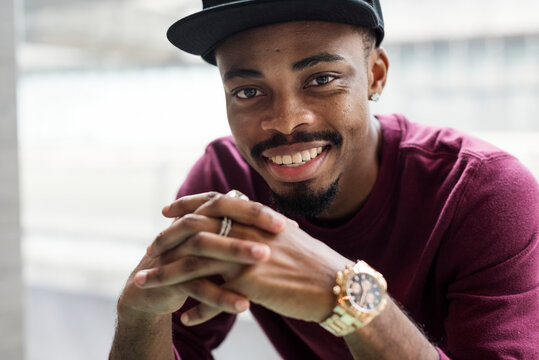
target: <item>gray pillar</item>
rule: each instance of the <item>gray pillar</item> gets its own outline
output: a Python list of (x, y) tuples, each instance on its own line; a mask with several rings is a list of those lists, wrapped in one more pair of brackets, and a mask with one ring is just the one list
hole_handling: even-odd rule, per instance
[(23, 312), (20, 244), (19, 201), (17, 137), (16, 100), (16, 88), (14, 0), (0, 0), (0, 359), (22, 360), (23, 356), (23, 337), (22, 320)]

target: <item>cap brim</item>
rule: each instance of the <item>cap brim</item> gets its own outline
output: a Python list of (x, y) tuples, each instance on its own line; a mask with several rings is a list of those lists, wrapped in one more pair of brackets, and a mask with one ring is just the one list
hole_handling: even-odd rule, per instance
[(212, 64), (216, 64), (214, 50), (220, 42), (232, 35), (245, 30), (266, 25), (294, 21), (327, 21), (362, 26), (376, 30), (377, 44), (381, 42), (384, 35), (383, 20), (378, 18), (373, 8), (364, 2), (355, 0), (343, 0), (339, 1), (313, 0), (285, 1), (281, 0), (259, 1), (247, 1), (243, 0), (206, 9), (182, 19), (173, 24), (167, 31), (167, 37), (172, 44), (185, 51), (195, 55), (201, 55), (203, 59)]

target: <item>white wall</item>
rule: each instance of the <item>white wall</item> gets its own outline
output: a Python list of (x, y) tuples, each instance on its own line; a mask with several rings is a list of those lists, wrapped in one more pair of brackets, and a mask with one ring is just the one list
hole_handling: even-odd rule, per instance
[(23, 358), (22, 343), (22, 300), (20, 244), (18, 173), (17, 139), (15, 75), (14, 36), (14, 5), (13, 0), (0, 0), (0, 359), (18, 360)]

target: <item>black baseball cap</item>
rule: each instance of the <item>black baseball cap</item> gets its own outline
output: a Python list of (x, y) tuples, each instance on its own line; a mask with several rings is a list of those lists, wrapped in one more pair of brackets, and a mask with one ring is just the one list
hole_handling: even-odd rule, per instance
[(167, 37), (171, 43), (182, 50), (195, 55), (199, 55), (210, 64), (216, 65), (214, 51), (221, 42), (232, 35), (253, 28), (261, 26), (294, 21), (324, 21), (355, 25), (373, 29), (376, 35), (376, 41), (377, 47), (382, 42), (384, 35), (384, 26), (381, 8), (379, 0), (234, 0), (203, 0), (203, 10), (181, 19), (172, 25), (167, 32)]

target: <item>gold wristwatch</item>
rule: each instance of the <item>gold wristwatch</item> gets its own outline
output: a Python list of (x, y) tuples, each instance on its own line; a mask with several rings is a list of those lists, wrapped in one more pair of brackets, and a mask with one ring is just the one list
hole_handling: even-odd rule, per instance
[(388, 300), (387, 289), (387, 284), (383, 276), (363, 261), (359, 261), (353, 266), (347, 265), (345, 269), (337, 273), (336, 284), (333, 290), (337, 298), (338, 305), (333, 309), (333, 314), (319, 324), (333, 334), (337, 336), (345, 336), (366, 325), (382, 312), (386, 305)]

